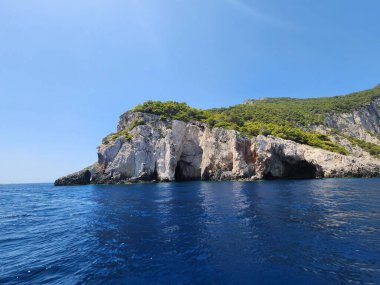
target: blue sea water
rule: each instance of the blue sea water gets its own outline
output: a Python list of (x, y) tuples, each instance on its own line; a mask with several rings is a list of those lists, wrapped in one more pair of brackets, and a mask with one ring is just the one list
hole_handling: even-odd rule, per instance
[(321, 180), (281, 180), (254, 182), (201, 182), (100, 186), (55, 187), (51, 184), (0, 185), (0, 284), (7, 284), (355, 284), (380, 284), (380, 179), (325, 179)]

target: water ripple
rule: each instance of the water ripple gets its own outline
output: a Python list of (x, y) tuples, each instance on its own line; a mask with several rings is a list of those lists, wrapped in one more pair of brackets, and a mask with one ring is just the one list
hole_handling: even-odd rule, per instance
[(0, 185), (0, 284), (9, 284), (123, 284), (353, 284), (380, 284), (380, 179), (327, 179), (319, 180), (286, 181), (205, 183), (201, 182), (108, 186), (54, 187), (50, 184)]

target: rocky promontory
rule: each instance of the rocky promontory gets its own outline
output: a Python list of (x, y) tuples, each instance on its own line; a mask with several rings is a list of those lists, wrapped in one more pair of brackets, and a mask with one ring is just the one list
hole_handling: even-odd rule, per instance
[[(298, 143), (269, 135), (245, 136), (238, 131), (217, 127), (211, 127), (207, 124), (195, 121), (185, 122), (179, 120), (163, 119), (157, 115), (130, 111), (121, 116), (116, 133), (105, 138), (98, 148), (98, 161), (93, 165), (83, 170), (56, 180), (55, 185), (107, 184), (152, 181), (162, 182), (192, 180), (248, 180), (283, 178), (316, 178), (339, 177), (373, 177), (380, 176), (380, 161), (376, 158), (360, 156), (345, 155)], [(344, 121), (337, 121), (341, 126)]]

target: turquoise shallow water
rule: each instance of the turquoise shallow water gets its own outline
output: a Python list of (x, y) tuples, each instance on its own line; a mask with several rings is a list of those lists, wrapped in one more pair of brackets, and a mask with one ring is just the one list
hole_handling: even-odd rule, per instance
[(325, 179), (321, 180), (285, 180), (254, 182), (223, 182), (219, 183), (203, 182), (101, 186), (55, 187), (49, 184), (0, 185), (0, 284), (380, 284), (380, 179)]

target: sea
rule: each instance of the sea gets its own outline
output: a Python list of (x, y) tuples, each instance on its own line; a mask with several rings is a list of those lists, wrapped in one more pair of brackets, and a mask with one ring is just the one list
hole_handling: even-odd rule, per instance
[(52, 184), (22, 184), (0, 185), (0, 284), (292, 284), (380, 284), (380, 179), (365, 179), (274, 180), (250, 182), (189, 182), (123, 185), (99, 185), (56, 187)]

